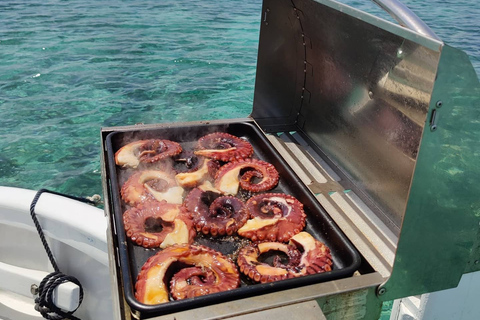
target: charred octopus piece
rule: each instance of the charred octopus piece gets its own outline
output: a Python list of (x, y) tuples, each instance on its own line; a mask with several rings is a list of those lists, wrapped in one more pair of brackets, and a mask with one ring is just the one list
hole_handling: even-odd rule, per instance
[(223, 194), (212, 191), (205, 191), (199, 188), (194, 188), (189, 192), (184, 201), (184, 205), (187, 210), (191, 215), (196, 214), (196, 212), (204, 212), (208, 210), (212, 202)]
[[(264, 242), (245, 247), (240, 250), (237, 261), (240, 271), (256, 282), (265, 283), (312, 274), (331, 271), (333, 263), (329, 248), (323, 243), (315, 239), (308, 232), (301, 232), (291, 238), (288, 244), (273, 242)], [(273, 253), (281, 253), (286, 257), (283, 262), (279, 255), (276, 255), (270, 263), (261, 261), (262, 255)]]
[(268, 193), (253, 196), (246, 202), (246, 207), (250, 217), (244, 225), (237, 231), (239, 235), (250, 239), (254, 241), (273, 241), (286, 242), (294, 235), (302, 231), (305, 226), (306, 215), (303, 209), (303, 204), (292, 196), (278, 193)]
[(209, 191), (203, 191), (198, 188), (194, 188), (187, 196), (184, 203), (193, 220), (197, 232), (214, 236), (232, 235), (247, 221), (248, 215), (245, 209), (244, 203), (240, 199), (229, 196), (222, 196), (217, 193)]
[(116, 164), (122, 167), (127, 167), (136, 168), (141, 163), (152, 163), (177, 155), (182, 151), (182, 147), (176, 142), (168, 140), (152, 139), (148, 140), (142, 140), (133, 142), (126, 145), (119, 149), (115, 154), (115, 158)]
[[(137, 278), (135, 298), (142, 303), (151, 305), (169, 302), (169, 290), (166, 283), (170, 283), (170, 294), (175, 299), (180, 299), (196, 297), (218, 292), (230, 290), (237, 288), (240, 283), (239, 273), (234, 263), (229, 259), (219, 252), (201, 245), (183, 245), (174, 245), (166, 248), (150, 258), (147, 261), (143, 266)], [(173, 270), (173, 275), (171, 279), (166, 278)]]
[(149, 201), (125, 211), (123, 218), (126, 233), (129, 238), (137, 244), (147, 248), (159, 247), (162, 248), (175, 244), (192, 243), (196, 233), (193, 227), (192, 221), (181, 205), (175, 204), (170, 204), (164, 201), (160, 202), (156, 201)]
[(253, 159), (245, 159), (228, 163), (220, 168), (216, 174), (215, 183), (216, 188), (226, 194), (236, 195), (238, 193), (239, 185), (242, 189), (254, 192), (258, 192), (270, 190), (278, 184), (279, 178), (279, 173), (272, 164), (261, 160)]
[(238, 198), (227, 196), (223, 196), (219, 193), (211, 191), (204, 191), (196, 187), (189, 193), (185, 199), (184, 205), (191, 216), (197, 232), (214, 236), (232, 235), (247, 221), (248, 215), (243, 202)]
[(240, 138), (227, 133), (215, 132), (202, 137), (198, 141), (197, 150), (195, 154), (225, 162), (248, 158), (253, 155), (253, 147), (249, 142)]
[(159, 201), (165, 200), (170, 203), (178, 204), (182, 204), (184, 189), (177, 185), (173, 174), (166, 171), (156, 170), (146, 170), (134, 173), (124, 184), (121, 189), (121, 195), (124, 201), (129, 205), (134, 206), (145, 201), (155, 199)]

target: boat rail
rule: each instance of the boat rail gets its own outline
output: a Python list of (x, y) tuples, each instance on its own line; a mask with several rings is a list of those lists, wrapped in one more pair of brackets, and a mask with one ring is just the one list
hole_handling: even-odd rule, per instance
[(371, 0), (380, 7), (396, 20), (400, 25), (408, 28), (421, 34), (436, 40), (441, 40), (431, 29), (427, 24), (420, 19), (417, 15), (401, 2), (397, 0)]

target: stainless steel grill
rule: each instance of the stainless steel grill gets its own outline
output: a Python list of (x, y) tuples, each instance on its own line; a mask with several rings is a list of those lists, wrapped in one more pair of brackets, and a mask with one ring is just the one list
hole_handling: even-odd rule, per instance
[[(378, 317), (383, 301), (455, 287), (463, 273), (480, 270), (480, 242), (478, 188), (479, 169), (474, 163), (479, 131), (473, 106), (480, 93), (478, 79), (465, 54), (441, 42), (423, 24), (418, 33), (329, 0), (265, 0), (263, 4), (254, 103), (249, 119), (217, 120), (208, 123), (221, 125), (245, 121), (256, 125), (280, 157), (295, 174), (296, 178), (352, 244), (363, 262), (348, 277), (261, 293), (188, 309), (155, 314), (157, 319), (193, 319), (238, 318), (252, 319), (281, 314), (295, 317), (297, 308), (312, 308), (301, 318), (311, 317), (370, 319)], [(104, 188), (107, 197), (105, 206), (113, 231), (115, 226), (114, 178), (108, 168), (108, 135), (115, 132), (165, 130), (184, 125), (205, 125), (205, 123), (171, 124), (102, 129)], [(146, 316), (125, 302), (125, 278), (116, 232), (109, 233), (113, 288), (118, 297), (119, 316), (126, 319)], [(402, 22), (410, 13), (395, 13)]]

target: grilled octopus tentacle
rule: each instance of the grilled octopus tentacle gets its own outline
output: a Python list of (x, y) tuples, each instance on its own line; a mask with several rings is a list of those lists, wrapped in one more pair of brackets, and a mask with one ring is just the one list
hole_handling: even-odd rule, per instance
[(231, 235), (234, 233), (247, 221), (248, 215), (243, 202), (238, 198), (227, 196), (223, 196), (219, 193), (208, 191), (204, 191), (196, 187), (189, 193), (185, 199), (184, 205), (192, 217), (196, 230), (205, 234), (210, 234), (214, 236)]
[[(249, 191), (256, 192), (266, 191), (272, 189), (278, 184), (279, 178), (279, 173), (272, 164), (261, 160), (253, 159), (247, 159), (228, 163), (221, 167), (218, 171), (215, 178), (215, 187), (219, 190), (227, 194), (237, 195), (239, 187)], [(254, 181), (256, 177), (260, 181)]]
[(124, 201), (129, 205), (134, 206), (145, 201), (155, 199), (159, 201), (165, 200), (170, 203), (182, 204), (184, 190), (182, 187), (178, 186), (173, 175), (169, 172), (158, 170), (146, 170), (134, 173), (124, 184), (121, 189), (121, 195)]
[(246, 206), (249, 213), (250, 219), (237, 231), (239, 235), (250, 239), (254, 241), (263, 241), (263, 240), (284, 242), (289, 240), (292, 236), (300, 232), (305, 227), (306, 215), (303, 209), (303, 204), (292, 196), (278, 193), (268, 193), (253, 196), (247, 201)]
[(122, 167), (127, 167), (136, 168), (141, 163), (150, 163), (159, 161), (179, 154), (182, 150), (181, 146), (176, 142), (168, 140), (152, 139), (148, 140), (141, 140), (130, 143), (122, 147), (115, 154), (115, 158), (116, 164)]
[(227, 133), (215, 132), (202, 137), (198, 141), (196, 154), (217, 160), (226, 162), (236, 160), (248, 158), (253, 155), (253, 147), (249, 142), (240, 138)]
[[(288, 244), (276, 242), (263, 242), (242, 248), (237, 259), (240, 271), (256, 282), (265, 283), (312, 274), (331, 271), (333, 263), (329, 248), (323, 243), (315, 239), (308, 232), (301, 232), (291, 238)], [(282, 252), (287, 258), (287, 262), (282, 262), (280, 258), (276, 256), (271, 263), (262, 262), (261, 259), (262, 254), (266, 254), (270, 252)]]
[[(137, 278), (135, 297), (139, 302), (150, 305), (168, 302), (170, 294), (175, 299), (179, 299), (190, 298), (223, 291), (231, 290), (237, 288), (240, 283), (239, 273), (234, 263), (228, 258), (219, 252), (201, 245), (188, 245), (187, 244), (170, 246), (148, 259), (142, 268)], [(171, 279), (167, 279), (168, 274), (172, 272), (172, 268), (174, 274)], [(170, 283), (170, 292), (166, 283)]]
[(192, 243), (196, 233), (193, 226), (193, 223), (181, 205), (175, 204), (170, 204), (164, 201), (160, 202), (156, 201), (149, 201), (125, 211), (123, 218), (126, 234), (131, 240), (137, 244), (147, 248), (159, 247), (164, 248), (170, 245), (184, 243)]

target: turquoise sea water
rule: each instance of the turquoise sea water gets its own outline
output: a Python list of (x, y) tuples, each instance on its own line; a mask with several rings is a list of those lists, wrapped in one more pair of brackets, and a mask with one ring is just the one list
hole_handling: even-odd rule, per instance
[(0, 2), (0, 15), (3, 26), (0, 30), (0, 185), (15, 186), (36, 189), (43, 187), (79, 195), (101, 193), (100, 155), (100, 128), (107, 126), (205, 119), (246, 117), (249, 113), (252, 103), (261, 2), (257, 1), (245, 1), (232, 7), (233, 2), (201, 1), (106, 1), (90, 0), (82, 1), (33, 0)]
[[(0, 185), (33, 189), (46, 188), (79, 196), (101, 193), (100, 152), (100, 128), (110, 126), (208, 119), (245, 117), (250, 113), (252, 105), (261, 10), (261, 0), (232, 1), (138, 0), (125, 1), (85, 0), (70, 1), (50, 0), (7, 1), (0, 2), (0, 118)], [(404, 3), (420, 16), (444, 41), (467, 52), (478, 74), (480, 74), (480, 6), (476, 0), (405, 0)], [(392, 20), (371, 2), (357, 0), (342, 0), (347, 4)], [(387, 310), (382, 318), (389, 318)]]

